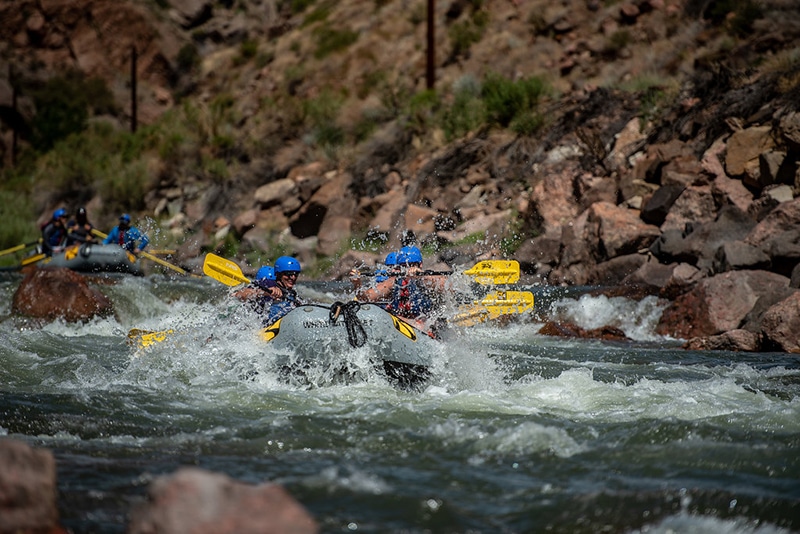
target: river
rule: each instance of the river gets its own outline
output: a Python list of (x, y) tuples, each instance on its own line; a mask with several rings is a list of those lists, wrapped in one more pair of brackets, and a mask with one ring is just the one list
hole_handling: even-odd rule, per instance
[[(538, 335), (538, 325), (527, 320), (502, 327), (480, 326), (464, 330), (442, 343), (432, 381), (421, 392), (399, 390), (366, 366), (360, 382), (306, 387), (287, 385), (268, 369), (269, 353), (253, 333), (254, 318), (234, 310), (224, 288), (212, 280), (123, 277), (99, 288), (113, 299), (118, 316), (78, 326), (59, 322), (36, 326), (8, 316), (18, 277), (6, 276), (0, 283), (0, 434), (53, 450), (57, 463), (61, 523), (76, 533), (123, 533), (131, 507), (143, 500), (149, 482), (186, 464), (224, 473), (245, 483), (277, 482), (286, 487), (320, 524), (322, 532), (491, 533), (698, 532), (763, 533), (800, 531), (800, 361), (797, 355), (685, 351), (652, 332), (663, 304), (651, 299), (640, 303), (584, 295), (579, 298), (536, 287), (537, 307), (545, 306), (587, 328), (614, 322), (635, 341), (623, 343), (557, 339)], [(138, 351), (125, 342), (131, 328), (172, 329), (177, 333), (150, 350)], [(337, 287), (300, 283), (299, 294), (321, 300), (336, 298)], [(369, 357), (353, 351), (354, 366)]]

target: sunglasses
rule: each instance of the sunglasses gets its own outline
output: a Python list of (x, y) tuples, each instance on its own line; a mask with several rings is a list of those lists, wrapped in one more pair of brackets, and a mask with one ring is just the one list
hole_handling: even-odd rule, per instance
[(281, 276), (296, 277), (294, 278), (298, 277), (299, 273), (297, 272), (285, 272), (281, 273)]

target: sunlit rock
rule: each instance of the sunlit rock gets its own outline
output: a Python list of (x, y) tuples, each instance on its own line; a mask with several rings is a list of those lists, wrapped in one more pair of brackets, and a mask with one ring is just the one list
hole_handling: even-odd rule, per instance
[(305, 509), (279, 485), (271, 484), (250, 485), (234, 480), (223, 474), (209, 472), (196, 468), (181, 468), (172, 475), (159, 477), (148, 487), (148, 500), (132, 510), (127, 534), (147, 534), (155, 532), (162, 534), (174, 534), (191, 532), (195, 534), (289, 534), (307, 534), (319, 532), (318, 525)]
[(0, 442), (0, 533), (40, 533), (57, 534), (67, 532), (58, 525), (59, 517), (56, 501), (57, 496), (56, 485), (56, 466), (53, 454), (45, 449), (35, 449), (20, 441), (4, 438)]

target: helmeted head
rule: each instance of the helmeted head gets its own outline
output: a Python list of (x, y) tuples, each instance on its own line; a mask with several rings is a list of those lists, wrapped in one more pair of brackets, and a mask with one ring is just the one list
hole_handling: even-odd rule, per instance
[(276, 280), (275, 269), (271, 266), (263, 266), (256, 272), (256, 281), (266, 280), (270, 280), (272, 281)]
[(62, 219), (66, 219), (68, 215), (66, 210), (62, 208), (58, 208), (60, 209), (55, 210), (53, 214), (53, 221), (61, 220)]
[(422, 265), (422, 254), (419, 248), (415, 246), (407, 246), (401, 248), (397, 255), (397, 264), (402, 266), (417, 265)]
[(119, 225), (123, 227), (127, 227), (130, 225), (131, 219), (130, 215), (126, 213), (123, 213), (119, 218)]
[(86, 224), (88, 221), (87, 212), (85, 207), (81, 207), (77, 210), (76, 215), (76, 220), (78, 224)]
[(274, 265), (276, 280), (286, 287), (291, 288), (295, 284), (297, 277), (301, 271), (301, 267), (299, 261), (292, 257), (286, 256), (282, 256), (277, 258)]
[(286, 256), (280, 256), (275, 262), (274, 268), (276, 275), (287, 272), (293, 272), (300, 273), (302, 270), (300, 264), (298, 260), (292, 257)]
[(384, 264), (387, 266), (393, 266), (397, 265), (397, 253), (395, 252), (391, 252), (389, 253), (388, 253), (385, 259)]

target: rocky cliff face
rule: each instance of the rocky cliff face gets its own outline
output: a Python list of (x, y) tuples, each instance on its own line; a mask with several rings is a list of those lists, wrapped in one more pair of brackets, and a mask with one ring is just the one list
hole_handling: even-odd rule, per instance
[[(800, 12), (792, 0), (639, 0), (611, 3), (591, 0), (535, 1), (454, 1), (436, 3), (436, 88), (446, 96), (493, 71), (511, 79), (541, 75), (554, 90), (539, 104), (545, 126), (532, 135), (519, 136), (500, 129), (481, 128), (448, 142), (439, 126), (413, 115), (381, 117), (370, 135), (332, 150), (321, 141), (320, 126), (349, 127), (405, 101), (402, 96), (425, 88), (425, 2), (311, 2), (305, 11), (292, 13), (292, 2), (174, 0), (154, 3), (89, 0), (83, 2), (51, 1), (4, 3), (0, 8), (6, 55), (32, 73), (36, 62), (42, 76), (65, 63), (105, 78), (123, 103), (130, 48), (138, 48), (142, 121), (153, 121), (181, 99), (209, 106), (222, 94), (230, 98), (226, 118), (215, 125), (226, 130), (232, 146), (224, 152), (229, 179), (211, 181), (184, 161), (160, 168), (155, 187), (145, 196), (147, 212), (185, 241), (181, 253), (189, 259), (233, 234), (244, 252), (282, 246), (309, 263), (321, 255), (339, 259), (328, 276), (339, 276), (357, 263), (373, 264), (399, 242), (401, 231), (410, 229), (437, 253), (430, 263), (458, 264), (512, 253), (532, 280), (553, 284), (623, 284), (674, 299), (700, 290), (703, 303), (713, 291), (697, 282), (735, 271), (771, 271), (786, 283), (761, 285), (741, 277), (731, 277), (736, 287), (760, 288), (737, 322), (702, 321), (708, 327), (695, 331), (665, 323), (664, 332), (710, 337), (742, 328), (753, 335), (748, 347), (798, 350), (797, 336), (783, 341), (763, 330), (761, 316), (784, 299), (766, 298), (757, 304), (767, 287), (798, 288), (800, 189)], [(313, 110), (292, 108), (293, 97), (320, 104), (325, 94), (336, 94), (337, 114), (323, 116), (322, 124), (307, 120)], [(347, 253), (351, 239), (384, 245)], [(663, 320), (687, 323), (676, 313)]]

